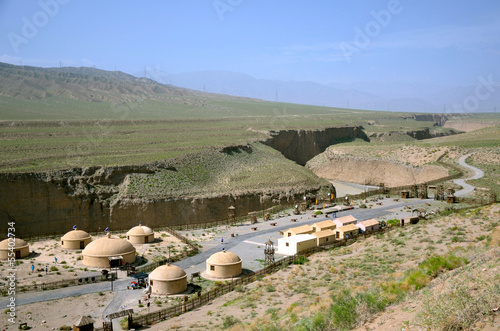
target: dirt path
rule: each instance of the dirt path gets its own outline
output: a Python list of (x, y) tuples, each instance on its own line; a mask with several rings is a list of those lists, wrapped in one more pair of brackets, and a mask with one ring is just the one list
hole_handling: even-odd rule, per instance
[(467, 168), (473, 171), (474, 173), (475, 174), (471, 177), (466, 179), (458, 179), (454, 180), (455, 183), (462, 186), (462, 190), (455, 192), (455, 196), (464, 196), (470, 194), (474, 191), (475, 187), (469, 184), (465, 183), (466, 180), (477, 179), (478, 179), (484, 176), (484, 172), (482, 170), (472, 166), (468, 165), (465, 161), (472, 153), (470, 153), (460, 157), (458, 161), (459, 165)]
[(334, 186), (336, 190), (336, 195), (339, 197), (347, 195), (350, 195), (359, 194), (365, 191), (374, 190), (378, 189), (380, 187), (375, 186), (365, 185), (334, 180), (330, 180), (330, 181)]

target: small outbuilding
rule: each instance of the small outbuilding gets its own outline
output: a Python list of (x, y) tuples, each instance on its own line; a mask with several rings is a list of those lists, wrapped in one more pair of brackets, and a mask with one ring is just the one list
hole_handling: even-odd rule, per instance
[(317, 242), (316, 245), (319, 246), (323, 245), (327, 245), (335, 241), (335, 231), (331, 229), (321, 231), (312, 233), (313, 236), (317, 238)]
[(339, 218), (334, 219), (333, 221), (336, 225), (336, 228), (351, 224), (355, 224), (357, 221), (357, 219), (351, 215), (347, 215)]
[(150, 243), (154, 242), (154, 233), (152, 229), (146, 226), (140, 225), (139, 225), (132, 228), (128, 231), (126, 235), (129, 242), (133, 244), (141, 244)]
[(448, 194), (446, 198), (447, 202), (448, 203), (455, 203), (456, 201), (456, 196), (453, 194), (449, 195)]
[(78, 230), (75, 226), (74, 230), (67, 232), (61, 239), (61, 247), (65, 249), (82, 250), (92, 241), (91, 236), (86, 232), (82, 230)]
[(29, 256), (29, 244), (25, 241), (19, 238), (15, 237), (16, 238), (8, 238), (0, 242), (0, 260), (6, 260), (13, 257), (8, 255), (12, 252), (11, 249), (13, 249), (15, 259), (20, 259)]
[(112, 237), (108, 232), (106, 237), (100, 238), (88, 244), (82, 252), (83, 259), (82, 261), (84, 265), (92, 267), (107, 268), (114, 266), (124, 265), (134, 263), (136, 258), (136, 250), (133, 245), (126, 240), (116, 237)]
[(312, 228), (314, 232), (320, 232), (326, 230), (334, 230), (336, 227), (336, 223), (331, 220), (325, 220), (325, 221), (314, 223), (312, 226)]
[(370, 219), (357, 223), (356, 225), (360, 230), (362, 233), (369, 232), (367, 233), (372, 232), (377, 230), (380, 229), (380, 223), (375, 219)]
[(161, 266), (157, 267), (154, 271), (150, 273), (149, 278), (149, 283), (152, 294), (163, 295), (169, 295), (178, 294), (186, 291), (187, 287), (187, 275), (185, 271), (181, 268), (177, 266), (168, 264)]
[(408, 190), (405, 190), (401, 191), (401, 198), (406, 199), (408, 199), (410, 196), (410, 192)]
[(95, 321), (89, 316), (82, 316), (76, 320), (73, 324), (73, 331), (90, 331), (94, 330), (94, 325), (93, 325)]
[(419, 222), (420, 218), (417, 216), (413, 216), (409, 217), (406, 217), (400, 220), (400, 226), (405, 226), (411, 224), (417, 224)]
[(349, 239), (354, 237), (359, 234), (359, 228), (354, 224), (349, 224), (344, 226), (336, 228), (335, 231), (335, 239), (339, 240), (344, 239)]
[(313, 228), (309, 225), (302, 225), (302, 226), (291, 228), (285, 231), (284, 230), (283, 237), (289, 237), (302, 234), (310, 234), (314, 232)]
[(301, 252), (312, 247), (316, 247), (317, 243), (317, 238), (310, 234), (301, 234), (295, 235), (290, 237), (278, 238), (278, 253), (284, 255), (293, 255)]
[(231, 252), (223, 250), (212, 255), (206, 260), (206, 273), (208, 277), (213, 278), (229, 278), (239, 276), (242, 272), (242, 262), (241, 258), (237, 255)]

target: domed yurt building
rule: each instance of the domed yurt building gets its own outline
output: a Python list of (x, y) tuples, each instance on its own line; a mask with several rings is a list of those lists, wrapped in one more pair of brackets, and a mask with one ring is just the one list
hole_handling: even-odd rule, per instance
[(132, 228), (128, 231), (126, 235), (129, 242), (133, 244), (139, 244), (150, 243), (154, 242), (154, 233), (152, 229), (146, 226), (139, 225)]
[[(29, 244), (25, 241), (19, 238), (16, 238), (13, 240), (14, 244), (12, 247), (12, 240), (8, 238), (0, 242), (0, 260), (7, 260), (10, 258), (14, 257), (17, 259), (23, 258), (29, 256)], [(14, 248), (13, 253), (14, 251), (15, 256), (8, 256), (11, 252), (10, 247)], [(9, 242), (11, 243), (9, 248)]]
[(223, 250), (212, 255), (206, 260), (206, 273), (209, 278), (229, 278), (239, 276), (242, 272), (242, 262), (241, 258), (237, 255), (231, 252)]
[(72, 231), (67, 232), (61, 239), (61, 247), (65, 249), (79, 250), (79, 249), (83, 250), (92, 240), (90, 235), (86, 232), (82, 230), (78, 230), (75, 226)]
[(82, 252), (83, 259), (82, 261), (84, 265), (92, 267), (107, 268), (111, 266), (115, 266), (114, 263), (118, 263), (116, 266), (134, 263), (136, 258), (136, 250), (132, 244), (127, 241), (127, 240), (112, 236), (108, 232), (106, 237), (100, 238), (88, 244)]
[(149, 278), (149, 283), (151, 290), (151, 294), (164, 295), (171, 295), (181, 293), (187, 290), (187, 275), (185, 271), (181, 268), (177, 266), (169, 264), (165, 264), (167, 265), (160, 266), (150, 273)]

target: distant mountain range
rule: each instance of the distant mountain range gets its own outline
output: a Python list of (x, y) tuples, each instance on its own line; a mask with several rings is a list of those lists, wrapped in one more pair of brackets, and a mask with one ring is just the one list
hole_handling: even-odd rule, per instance
[(140, 78), (118, 71), (107, 71), (86, 67), (41, 68), (30, 66), (18, 66), (4, 63), (0, 63), (0, 95), (29, 100), (42, 100), (49, 97), (61, 97), (76, 100), (99, 102), (127, 102), (141, 97), (150, 98), (155, 98), (156, 96), (193, 94), (192, 91), (172, 86), (167, 86), (150, 79), (140, 77)]
[(233, 96), (300, 104), (344, 108), (388, 111), (456, 113), (500, 111), (500, 83), (495, 83), (492, 77), (485, 77), (477, 81), (489, 82), (479, 86), (448, 87), (412, 84), (404, 82), (378, 84), (363, 82), (350, 85), (332, 84), (326, 85), (308, 81), (285, 81), (257, 79), (245, 74), (223, 71), (207, 71), (176, 74), (171, 74), (156, 70), (147, 70), (136, 76), (117, 71), (108, 71), (86, 67), (41, 68), (0, 63), (0, 95), (28, 100), (44, 100), (48, 98), (60, 97), (69, 100), (77, 100), (96, 102), (124, 103), (142, 98), (147, 99), (162, 99), (176, 97), (201, 95), (198, 91)]
[[(255, 98), (264, 100), (346, 108), (388, 111), (456, 113), (469, 112), (489, 112), (500, 111), (500, 85), (481, 86), (478, 95), (476, 86), (460, 86), (452, 87), (414, 84), (406, 82), (380, 83), (361, 82), (349, 85), (335, 84), (326, 85), (308, 81), (288, 81), (257, 79), (245, 74), (226, 71), (206, 71), (172, 74), (156, 70), (147, 70), (135, 76), (149, 78), (161, 83), (207, 92)], [(487, 82), (489, 77), (484, 77)]]

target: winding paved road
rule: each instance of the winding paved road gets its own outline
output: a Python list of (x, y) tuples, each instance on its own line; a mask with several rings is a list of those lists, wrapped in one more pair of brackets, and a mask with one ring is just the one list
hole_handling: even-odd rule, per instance
[(467, 180), (478, 179), (483, 177), (484, 176), (484, 172), (482, 170), (472, 166), (468, 165), (465, 161), (472, 153), (470, 153), (460, 157), (458, 161), (459, 165), (460, 165), (469, 169), (473, 171), (474, 173), (475, 174), (471, 177), (466, 179), (458, 179), (454, 180), (454, 184), (455, 183), (462, 186), (463, 188), (459, 191), (455, 192), (455, 196), (464, 196), (470, 194), (474, 191), (475, 187), (465, 182)]
[[(224, 248), (239, 255), (243, 261), (243, 267), (252, 270), (257, 270), (262, 267), (258, 260), (263, 258), (262, 250), (265, 242), (269, 239), (276, 240), (280, 237), (279, 232), (294, 226), (313, 223), (326, 220), (325, 216), (314, 218), (309, 213), (301, 216), (288, 216), (273, 221), (277, 223), (273, 228), (267, 221), (252, 225), (241, 225), (229, 228), (224, 234)], [(16, 295), (16, 306), (58, 299), (109, 290), (111, 283), (103, 282), (40, 292), (29, 292)], [(403, 206), (410, 206), (432, 201), (432, 199), (423, 200), (417, 199), (395, 202), (391, 200), (384, 199), (384, 206), (376, 206), (372, 209), (355, 209), (338, 213), (340, 214), (351, 214), (360, 221), (372, 218), (380, 218), (398, 212), (398, 217), (409, 216), (404, 214), (410, 212), (407, 208), (401, 213)], [(222, 246), (217, 238), (214, 242), (204, 243), (204, 247), (211, 247), (196, 255), (175, 263), (174, 264), (186, 270), (187, 274), (205, 270), (205, 260), (216, 252), (220, 251)], [(121, 305), (129, 303), (141, 296), (142, 291), (127, 291), (126, 286), (130, 284), (131, 278), (121, 278), (114, 282), (114, 291), (118, 291), (117, 296), (109, 302), (102, 317), (109, 313), (118, 311)], [(471, 169), (475, 175), (466, 179), (458, 179), (453, 181), (464, 188), (454, 194), (457, 196), (463, 196), (474, 192), (474, 187), (464, 182), (468, 180), (484, 177), (484, 171), (464, 163), (472, 153), (459, 158), (458, 162), (461, 166)], [(10, 298), (4, 298), (0, 302), (0, 309), (6, 308)], [(256, 225), (260, 231), (255, 232), (250, 229)], [(290, 218), (298, 218), (295, 224), (290, 222)], [(238, 234), (234, 237), (230, 237), (231, 233)]]
[[(240, 256), (244, 263), (243, 267), (252, 270), (257, 270), (262, 267), (258, 259), (262, 259), (264, 243), (270, 238), (275, 241), (280, 237), (279, 232), (295, 226), (319, 222), (328, 219), (324, 216), (313, 218), (310, 213), (299, 216), (289, 216), (273, 220), (277, 225), (273, 227), (269, 222), (262, 222), (252, 225), (240, 225), (228, 228), (224, 235), (224, 245), (220, 245), (220, 238), (216, 238), (213, 242), (204, 243), (204, 246), (210, 248), (196, 255), (174, 263), (180, 267), (184, 268), (188, 274), (193, 272), (206, 270), (205, 262), (208, 257), (217, 252), (224, 246), (226, 250), (230, 250)], [(16, 295), (16, 305), (22, 305), (80, 295), (110, 290), (110, 282), (102, 282), (89, 284), (39, 292), (20, 293)], [(361, 221), (372, 218), (379, 218), (395, 212), (400, 212), (400, 217), (407, 216), (399, 211), (405, 206), (410, 206), (432, 201), (432, 199), (425, 200), (415, 199), (394, 202), (388, 199), (384, 199), (384, 206), (375, 206), (371, 209), (356, 209), (339, 212), (339, 216), (349, 214)], [(123, 278), (114, 281), (114, 291), (120, 291), (130, 284), (131, 278)], [(9, 302), (9, 298), (0, 298), (0, 309), (5, 308)], [(291, 223), (290, 218), (298, 218), (296, 223)], [(259, 231), (251, 231), (254, 226), (258, 227)], [(230, 237), (230, 233), (236, 233), (236, 237)], [(137, 293), (140, 291), (127, 291), (131, 293)], [(262, 248), (256, 246), (261, 244)], [(111, 305), (116, 307), (117, 303)]]
[[(206, 259), (216, 252), (220, 251), (222, 247), (235, 253), (243, 260), (243, 269), (257, 270), (262, 268), (260, 260), (264, 258), (263, 249), (266, 241), (270, 239), (277, 243), (277, 239), (283, 237), (278, 233), (291, 227), (319, 222), (329, 218), (323, 215), (313, 218), (311, 213), (299, 215), (288, 216), (273, 220), (277, 226), (271, 226), (269, 222), (261, 222), (251, 225), (239, 225), (227, 228), (224, 233), (220, 233), (224, 238), (224, 245), (220, 245), (220, 236), (209, 242), (204, 242), (205, 250), (196, 255), (174, 263), (185, 270), (188, 275), (194, 272), (204, 271), (206, 267)], [(102, 282), (46, 291), (21, 293), (16, 295), (16, 306), (76, 296), (110, 290), (110, 282)], [(372, 209), (356, 209), (339, 212), (338, 217), (349, 214), (361, 221), (373, 218), (378, 218), (398, 213), (397, 218), (411, 215), (411, 209), (405, 209), (404, 206), (411, 206), (433, 201), (432, 199), (423, 200), (419, 199), (401, 200), (396, 202), (391, 199), (383, 199), (383, 206), (374, 205)], [(138, 291), (133, 291), (125, 289), (132, 279), (121, 273), (118, 280), (114, 281), (114, 291), (116, 295), (107, 305), (103, 313), (102, 318), (108, 314), (119, 311), (121, 306), (128, 306), (143, 296), (142, 290)], [(0, 298), (0, 309), (6, 308), (10, 298)], [(119, 319), (115, 319), (112, 326), (119, 329)], [(296, 223), (290, 222), (292, 218), (298, 219)], [(258, 231), (250, 230), (254, 226), (258, 227)], [(231, 232), (236, 237), (230, 237)], [(281, 258), (277, 253), (277, 259)]]

